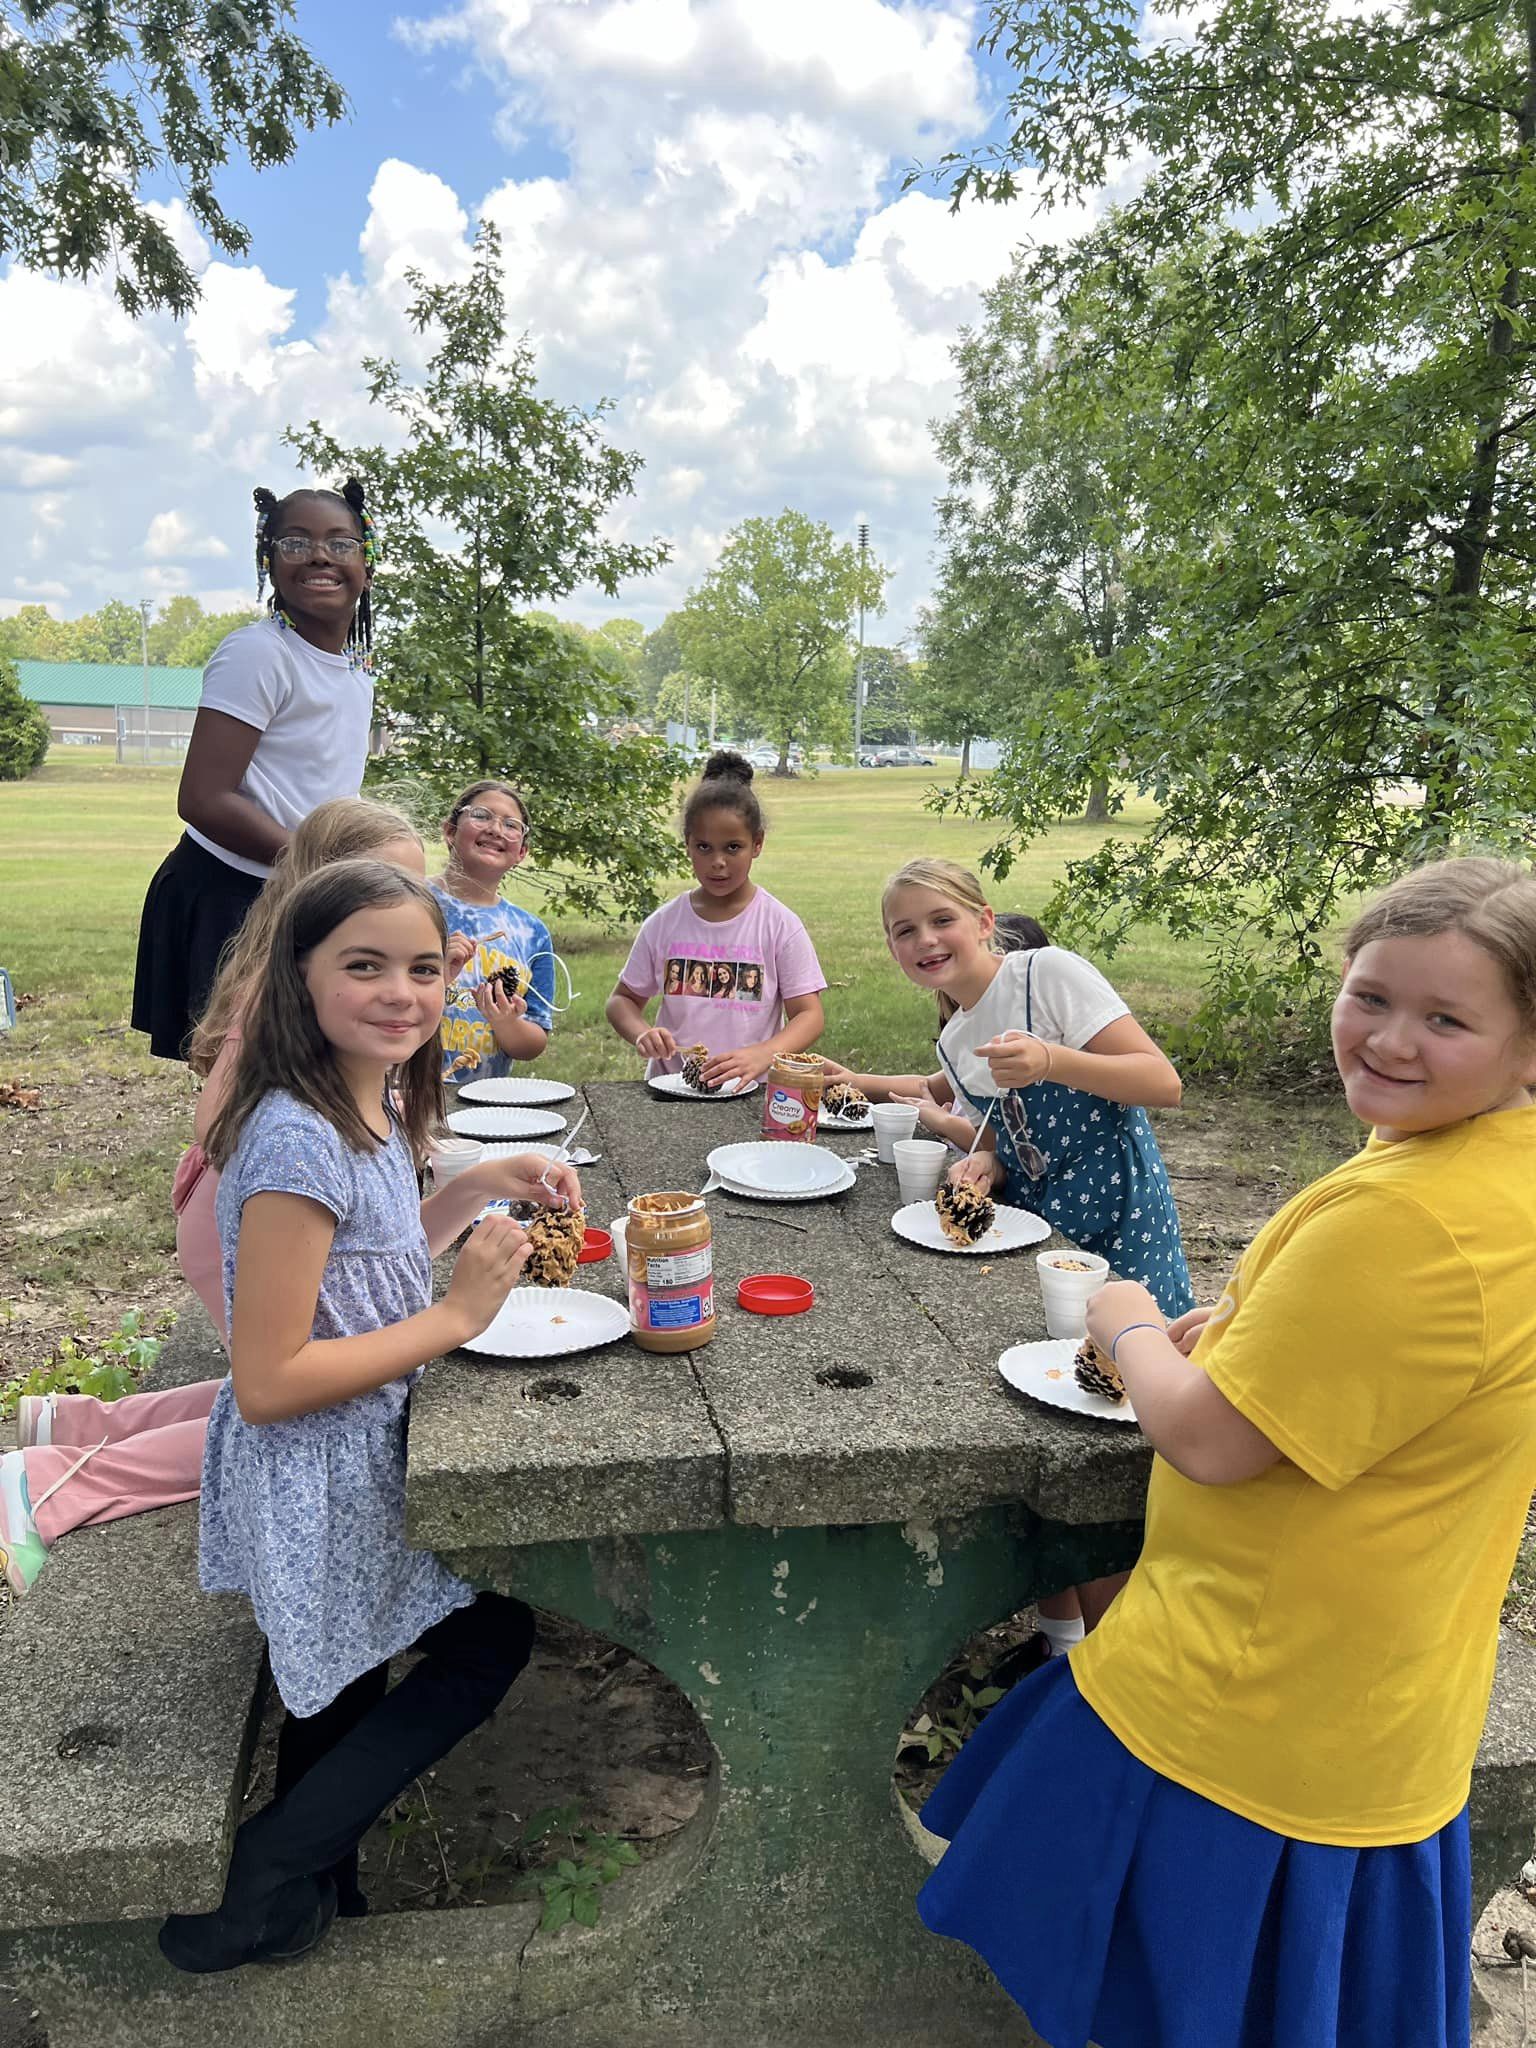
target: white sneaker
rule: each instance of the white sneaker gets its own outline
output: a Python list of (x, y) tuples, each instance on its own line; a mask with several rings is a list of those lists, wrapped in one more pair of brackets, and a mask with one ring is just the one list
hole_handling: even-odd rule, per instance
[(17, 1442), (20, 1449), (36, 1446), (50, 1446), (53, 1440), (52, 1433), (55, 1403), (55, 1396), (23, 1396), (19, 1401), (17, 1419)]

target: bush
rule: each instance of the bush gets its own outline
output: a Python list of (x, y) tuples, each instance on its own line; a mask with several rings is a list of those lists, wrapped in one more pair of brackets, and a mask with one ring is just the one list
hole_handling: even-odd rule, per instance
[(31, 774), (45, 759), (50, 740), (49, 726), (41, 708), (23, 695), (14, 666), (6, 659), (0, 657), (0, 780), (20, 780)]

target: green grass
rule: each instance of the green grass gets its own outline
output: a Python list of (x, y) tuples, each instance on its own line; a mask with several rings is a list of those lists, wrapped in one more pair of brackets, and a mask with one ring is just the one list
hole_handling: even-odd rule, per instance
[[(86, 1047), (94, 1070), (125, 1076), (153, 1066), (126, 1025), (140, 908), (149, 877), (177, 836), (175, 769), (112, 766), (109, 750), (56, 749), (36, 777), (0, 787), (0, 954), (18, 990), (43, 999), (18, 1045), (33, 1078), (48, 1080), (70, 1069)], [(933, 816), (922, 804), (934, 771), (886, 770), (875, 773), (831, 773), (786, 783), (763, 779), (771, 831), (755, 877), (803, 916), (828, 977), (826, 1049), (858, 1065), (904, 1067), (921, 1058), (932, 1031), (932, 1004), (901, 977), (886, 952), (879, 917), (880, 887), (891, 870), (916, 854), (942, 854), (973, 866), (996, 833), (983, 823)], [(601, 1012), (627, 952), (628, 935), (554, 916), (551, 921), (557, 947), (571, 971), (579, 997), (560, 1025), (552, 1060), (571, 1081), (630, 1075), (635, 1059), (607, 1028)], [(1202, 950), (1149, 931), (1120, 951), (1112, 977), (1134, 1009), (1153, 1019), (1188, 1013), (1203, 967)], [(1071, 856), (1091, 851), (1103, 835), (1098, 828), (1063, 826), (1021, 860), (997, 896), (999, 909), (1038, 910)], [(511, 893), (541, 913), (546, 892), (525, 881)], [(1132, 807), (1117, 829), (1144, 829), (1150, 812)], [(682, 872), (659, 879), (665, 890), (684, 885)]]

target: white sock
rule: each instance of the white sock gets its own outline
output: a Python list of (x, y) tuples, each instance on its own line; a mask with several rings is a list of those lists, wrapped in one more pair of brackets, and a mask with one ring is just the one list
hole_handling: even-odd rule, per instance
[(1037, 1615), (1037, 1624), (1040, 1631), (1047, 1639), (1052, 1657), (1064, 1655), (1073, 1646), (1083, 1641), (1085, 1637), (1085, 1628), (1081, 1617), (1066, 1619), (1055, 1619), (1042, 1615)]

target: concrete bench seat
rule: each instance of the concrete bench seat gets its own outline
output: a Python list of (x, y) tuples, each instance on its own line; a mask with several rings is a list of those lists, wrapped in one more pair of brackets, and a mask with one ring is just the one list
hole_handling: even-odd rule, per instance
[[(219, 1898), (264, 1688), (264, 1642), (245, 1601), (202, 1596), (197, 1583), (197, 1505), (76, 1532), (58, 1546), (32, 1595), (13, 1612), (0, 1651), (0, 1929), (148, 1918), (214, 1906)], [(166, 1387), (222, 1374), (224, 1354), (200, 1309), (182, 1316), (157, 1365), (153, 1386)]]

